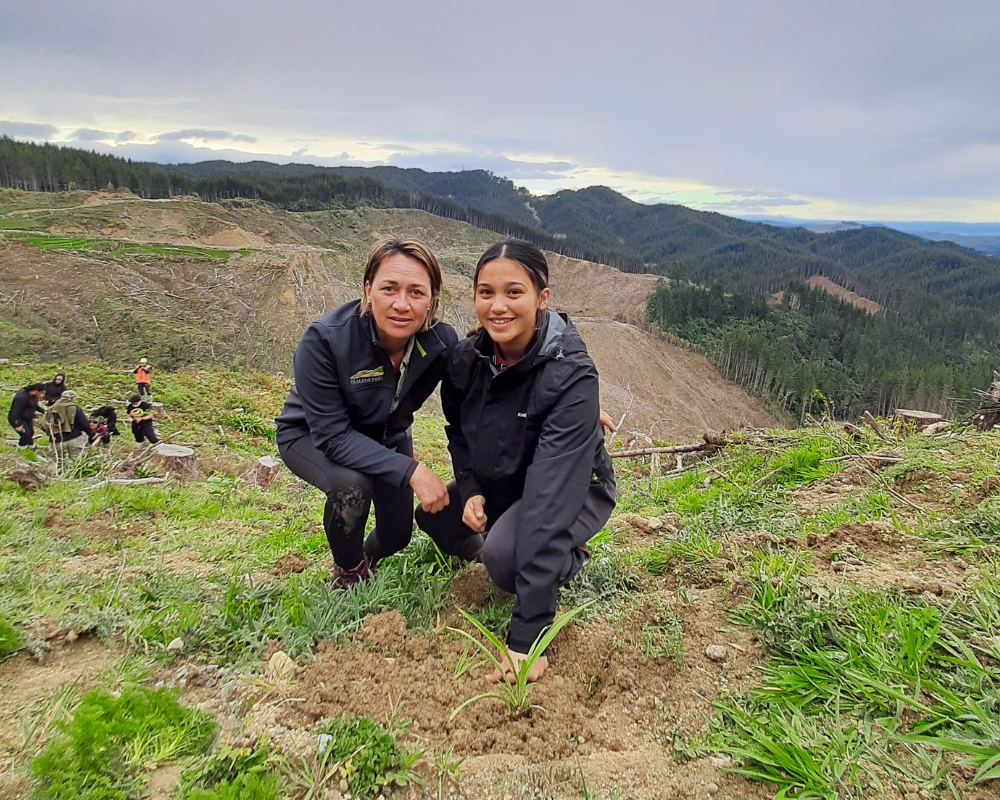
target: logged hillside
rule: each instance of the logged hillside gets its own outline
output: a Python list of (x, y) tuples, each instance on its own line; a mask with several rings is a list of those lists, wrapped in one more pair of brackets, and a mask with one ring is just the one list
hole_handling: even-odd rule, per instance
[[(474, 324), (470, 279), (478, 256), (498, 235), (418, 210), (362, 208), (320, 212), (289, 213), (258, 202), (207, 203), (191, 198), (144, 200), (127, 193), (4, 193), (0, 196), (0, 355), (11, 358), (44, 358), (67, 363), (97, 359), (121, 366), (144, 354), (165, 369), (196, 365), (226, 365), (232, 368), (289, 373), (292, 353), (304, 328), (325, 311), (359, 295), (364, 256), (374, 240), (387, 235), (413, 235), (428, 241), (440, 258), (445, 276), (444, 317), (463, 332)], [(659, 280), (654, 276), (625, 274), (613, 268), (551, 254), (554, 305), (578, 321), (602, 375), (603, 403), (616, 419), (629, 408), (626, 426), (663, 438), (693, 437), (706, 428), (769, 424), (771, 419), (759, 404), (722, 379), (709, 360), (632, 327), (644, 324), (647, 299)]]

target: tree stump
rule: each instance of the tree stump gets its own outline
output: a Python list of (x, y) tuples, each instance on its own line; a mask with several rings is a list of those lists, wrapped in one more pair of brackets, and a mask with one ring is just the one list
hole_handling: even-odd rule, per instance
[(168, 471), (173, 475), (182, 479), (188, 479), (197, 477), (196, 452), (191, 448), (178, 445), (174, 445), (161, 442), (154, 447), (153, 463)]
[(897, 419), (901, 425), (906, 426), (913, 425), (918, 431), (934, 423), (940, 422), (944, 419), (942, 415), (918, 410), (904, 409), (896, 409), (896, 415)]
[(283, 462), (278, 458), (270, 456), (262, 456), (251, 466), (246, 475), (247, 481), (261, 488), (266, 488), (269, 486), (283, 466)]
[(30, 463), (25, 461), (19, 461), (9, 469), (6, 475), (6, 479), (16, 483), (25, 489), (35, 489), (46, 481), (46, 476), (38, 469)]

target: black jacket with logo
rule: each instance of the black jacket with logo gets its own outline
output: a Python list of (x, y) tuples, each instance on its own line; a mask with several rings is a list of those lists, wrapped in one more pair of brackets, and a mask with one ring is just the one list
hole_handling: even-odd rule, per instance
[(527, 354), (514, 365), (496, 374), (491, 365), (495, 345), (485, 330), (468, 337), (454, 349), (442, 387), (442, 401), (454, 470), (463, 504), (473, 495), (484, 495), (487, 519), (494, 520), (515, 502), (521, 500), (516, 566), (516, 600), (507, 641), (513, 651), (526, 653), (543, 628), (552, 622), (556, 608), (559, 575), (573, 546), (569, 530), (581, 512), (592, 487), (604, 493), (613, 504), (616, 486), (612, 467), (599, 426), (600, 411), (598, 373), (579, 335), (566, 316), (549, 311), (545, 325)]
[(333, 462), (400, 487), (407, 484), (418, 463), (409, 456), (390, 449), (412, 425), (413, 415), (436, 388), (445, 370), (448, 354), (458, 340), (452, 326), (439, 322), (429, 330), (417, 333), (397, 408), (389, 414), (396, 388), (396, 375), (389, 357), (382, 347), (370, 316), (360, 314), (360, 303), (356, 300), (333, 309), (307, 328), (294, 354), (294, 384), (277, 422), (277, 443), (284, 444), (309, 434), (313, 444)]

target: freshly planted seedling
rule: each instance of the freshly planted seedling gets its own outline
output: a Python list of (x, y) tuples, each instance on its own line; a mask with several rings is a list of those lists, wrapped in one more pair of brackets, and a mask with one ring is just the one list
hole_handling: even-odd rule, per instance
[[(532, 668), (562, 628), (587, 608), (594, 601), (590, 601), (560, 616), (538, 636), (530, 648), (525, 658), (514, 665), (514, 678), (512, 682), (500, 680), (497, 685), (500, 690), (480, 694), (466, 700), (453, 711), (450, 717), (451, 720), (462, 710), (469, 705), (483, 699), (497, 699), (503, 702), (512, 717), (519, 717), (533, 708), (543, 708), (530, 702), (528, 675)], [(470, 614), (460, 610), (461, 614), (480, 631), (492, 646), (488, 646), (467, 631), (455, 628), (448, 629), (464, 636), (481, 650), (503, 675), (504, 671), (501, 661), (506, 655), (507, 649), (503, 641)]]
[(461, 655), (456, 663), (453, 673), (453, 680), (457, 680), (470, 670), (482, 665), (485, 661), (481, 660), (475, 661), (469, 653), (470, 643), (467, 641)]

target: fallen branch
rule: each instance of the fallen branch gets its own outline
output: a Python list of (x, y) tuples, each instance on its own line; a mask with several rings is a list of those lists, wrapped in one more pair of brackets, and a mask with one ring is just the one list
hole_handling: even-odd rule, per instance
[(609, 454), (611, 458), (631, 458), (638, 457), (660, 453), (677, 453), (698, 452), (711, 449), (711, 446), (705, 443), (694, 444), (644, 448), (618, 451)]
[(760, 485), (764, 483), (779, 473), (784, 469), (784, 465), (767, 473), (763, 476), (756, 480), (753, 485), (755, 487)]
[(88, 491), (96, 489), (106, 485), (114, 484), (115, 485), (138, 485), (158, 483), (162, 483), (166, 481), (167, 477), (148, 477), (139, 479), (106, 479), (90, 486), (85, 487), (80, 491)]

